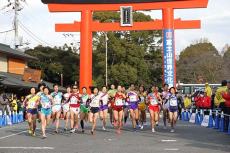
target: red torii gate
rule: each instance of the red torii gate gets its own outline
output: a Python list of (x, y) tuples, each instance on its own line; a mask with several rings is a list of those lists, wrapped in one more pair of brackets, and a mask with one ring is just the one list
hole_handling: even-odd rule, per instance
[[(42, 0), (43, 3), (48, 3), (48, 7), (50, 12), (81, 12), (81, 22), (76, 22), (68, 24), (56, 24), (55, 28), (56, 32), (81, 32), (80, 39), (80, 89), (84, 86), (88, 88), (92, 85), (92, 32), (97, 31), (119, 31), (142, 30), (163, 30), (163, 68), (164, 76), (163, 81), (171, 86), (175, 86), (176, 82), (176, 71), (174, 33), (174, 29), (191, 29), (200, 28), (201, 25), (200, 20), (189, 20), (185, 21), (180, 19), (174, 19), (174, 9), (197, 8), (206, 8), (209, 0)], [(121, 6), (132, 6), (133, 10), (162, 10), (162, 20), (155, 20), (147, 22), (134, 22), (132, 26), (123, 27), (118, 23), (101, 23), (97, 21), (93, 21), (92, 16), (93, 11), (119, 11)]]

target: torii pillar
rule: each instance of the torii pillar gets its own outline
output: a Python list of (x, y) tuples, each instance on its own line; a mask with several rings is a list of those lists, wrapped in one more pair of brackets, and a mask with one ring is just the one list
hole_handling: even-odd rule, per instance
[[(81, 12), (81, 22), (76, 22), (69, 24), (56, 24), (56, 32), (81, 32), (80, 59), (80, 88), (85, 87), (89, 88), (92, 84), (92, 32), (103, 31), (119, 31), (142, 30), (163, 30), (163, 52), (162, 50), (163, 58), (163, 62), (162, 66), (163, 70), (163, 83), (167, 83), (171, 87), (176, 85), (176, 68), (175, 53), (174, 30), (177, 29), (191, 29), (200, 28), (201, 25), (200, 20), (189, 20), (185, 21), (180, 19), (174, 19), (174, 9), (199, 8), (206, 8), (209, 0), (102, 0), (104, 1), (96, 0), (41, 0), (48, 5), (50, 12)], [(132, 27), (121, 27), (119, 23), (100, 23), (92, 20), (92, 13), (95, 11), (119, 11), (121, 6), (132, 6), (134, 11), (143, 10), (162, 10), (162, 20), (156, 20), (145, 22), (134, 22)]]

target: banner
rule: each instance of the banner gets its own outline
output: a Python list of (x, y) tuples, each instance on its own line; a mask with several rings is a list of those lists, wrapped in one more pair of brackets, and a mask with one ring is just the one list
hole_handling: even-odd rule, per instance
[(174, 30), (172, 29), (167, 29), (163, 30), (163, 48), (164, 64), (163, 68), (164, 74), (164, 83), (166, 83), (170, 86), (168, 87), (173, 87), (175, 84), (174, 80), (175, 76), (175, 62), (174, 45)]

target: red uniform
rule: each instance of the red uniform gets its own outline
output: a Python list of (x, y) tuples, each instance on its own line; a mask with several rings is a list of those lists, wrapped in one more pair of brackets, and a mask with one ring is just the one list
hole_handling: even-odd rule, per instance
[(208, 96), (206, 96), (202, 98), (202, 102), (201, 107), (206, 109), (210, 109), (211, 107), (211, 98)]
[(114, 100), (114, 104), (113, 109), (119, 112), (119, 111), (123, 110), (124, 101), (123, 103), (123, 101), (125, 98), (123, 94), (119, 94), (118, 91), (115, 95)]
[(159, 110), (159, 104), (158, 106), (159, 102), (159, 99), (158, 101), (159, 97), (159, 94), (157, 93), (152, 93), (148, 94), (148, 97), (147, 98), (150, 103), (149, 105), (149, 109), (155, 112), (159, 112), (160, 108)]
[(69, 96), (69, 100), (68, 100), (70, 103), (70, 107), (75, 107), (73, 108), (80, 107), (80, 94), (78, 93), (73, 93)]
[(204, 97), (199, 96), (195, 97), (194, 101), (195, 99), (195, 105), (197, 108), (201, 108), (202, 106), (202, 104)]
[(229, 108), (230, 108), (230, 93), (224, 93), (223, 95), (222, 93), (222, 97), (226, 100), (225, 102), (225, 106)]

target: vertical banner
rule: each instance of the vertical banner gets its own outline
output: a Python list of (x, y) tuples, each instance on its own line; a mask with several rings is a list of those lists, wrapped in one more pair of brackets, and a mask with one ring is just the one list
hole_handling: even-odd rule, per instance
[(163, 32), (163, 63), (164, 63), (163, 67), (164, 79), (163, 81), (169, 85), (169, 87), (173, 87), (176, 83), (174, 77), (175, 79), (175, 61), (174, 38), (174, 30), (172, 29), (164, 29)]

